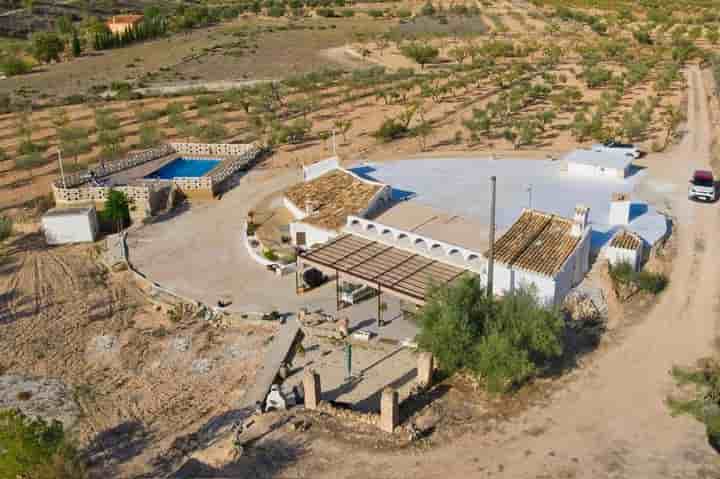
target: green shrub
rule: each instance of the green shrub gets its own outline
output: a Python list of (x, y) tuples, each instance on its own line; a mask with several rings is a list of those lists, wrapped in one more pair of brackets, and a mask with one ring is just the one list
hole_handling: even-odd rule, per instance
[(610, 275), (613, 282), (626, 285), (633, 284), (641, 291), (656, 295), (663, 291), (667, 285), (668, 281), (664, 274), (645, 271), (636, 272), (633, 267), (629, 262), (621, 262), (613, 265), (609, 269)]
[(388, 118), (383, 122), (381, 126), (373, 135), (375, 138), (383, 142), (388, 142), (403, 137), (409, 133), (409, 129), (400, 122), (394, 119)]
[(263, 251), (263, 255), (267, 260), (272, 261), (276, 261), (278, 260), (278, 256), (276, 252), (270, 248), (264, 248)]
[(333, 18), (337, 16), (337, 15), (334, 9), (330, 8), (318, 8), (315, 13), (319, 16), (327, 18)]
[(352, 17), (356, 14), (355, 13), (353, 10), (349, 9), (344, 9), (343, 11), (342, 9), (341, 15), (344, 17)]
[(667, 284), (667, 278), (663, 275), (659, 273), (655, 273), (644, 271), (642, 271), (636, 275), (636, 282), (640, 290), (653, 294), (658, 294), (666, 288)]
[(0, 477), (7, 478), (38, 478), (49, 479), (53, 478), (74, 479), (84, 478), (85, 474), (75, 449), (68, 441), (62, 423), (56, 420), (49, 423), (41, 418), (30, 418), (17, 410), (0, 411), (0, 445), (2, 445), (2, 454), (0, 454)]
[(22, 59), (16, 56), (7, 56), (4, 58), (0, 59), (0, 72), (7, 76), (12, 76), (25, 74), (30, 72), (32, 68), (29, 64)]
[(420, 327), (418, 342), (421, 349), (431, 351), (438, 360), (441, 369), (450, 374), (461, 369), (471, 370), (493, 392), (503, 392), (521, 384), (536, 374), (552, 359), (561, 356), (563, 349), (564, 320), (557, 310), (547, 308), (540, 303), (532, 291), (520, 290), (498, 299), (489, 297), (476, 276), (466, 276), (452, 286), (433, 287), (429, 294), (429, 300), (417, 315)]
[(0, 216), (0, 241), (4, 241), (6, 239), (12, 234), (13, 228), (13, 222), (11, 218), (4, 216)]
[(108, 195), (105, 201), (104, 207), (99, 216), (102, 220), (108, 224), (113, 232), (120, 232), (128, 223), (130, 218), (129, 205), (128, 199), (124, 192), (116, 190), (111, 190)]

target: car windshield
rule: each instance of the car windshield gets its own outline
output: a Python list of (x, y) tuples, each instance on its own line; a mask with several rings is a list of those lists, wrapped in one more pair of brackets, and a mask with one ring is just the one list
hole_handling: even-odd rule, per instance
[(706, 187), (713, 187), (714, 183), (712, 179), (704, 178), (694, 178), (693, 181), (693, 185), (697, 186)]

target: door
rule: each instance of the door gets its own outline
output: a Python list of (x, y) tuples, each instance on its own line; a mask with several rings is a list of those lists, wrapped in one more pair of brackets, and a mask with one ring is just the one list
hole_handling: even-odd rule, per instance
[(306, 244), (306, 233), (304, 232), (296, 232), (296, 240), (295, 242), (297, 246), (305, 246)]

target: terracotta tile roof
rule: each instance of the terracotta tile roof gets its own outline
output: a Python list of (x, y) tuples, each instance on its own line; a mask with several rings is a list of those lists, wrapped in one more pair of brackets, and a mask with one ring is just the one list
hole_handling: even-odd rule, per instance
[(365, 181), (342, 169), (335, 169), (312, 180), (292, 186), (285, 192), (285, 196), (299, 209), (304, 211), (308, 202), (312, 203), (315, 209), (315, 213), (303, 219), (302, 222), (317, 226), (325, 229), (334, 230), (341, 228), (345, 224), (347, 216), (359, 214), (368, 207), (374, 195), (384, 187), (379, 184)]
[(621, 232), (615, 235), (611, 241), (610, 246), (621, 249), (634, 250), (638, 250), (641, 244), (641, 239), (635, 234), (626, 230), (622, 230)]
[(533, 210), (525, 210), (514, 224), (495, 243), (495, 260), (506, 265), (519, 268), (549, 276), (554, 276), (560, 269), (579, 243), (581, 237), (576, 237), (571, 234), (573, 222), (566, 218)]
[(110, 24), (133, 24), (138, 22), (143, 19), (143, 15), (133, 14), (128, 14), (124, 15), (117, 15), (110, 18), (107, 23)]

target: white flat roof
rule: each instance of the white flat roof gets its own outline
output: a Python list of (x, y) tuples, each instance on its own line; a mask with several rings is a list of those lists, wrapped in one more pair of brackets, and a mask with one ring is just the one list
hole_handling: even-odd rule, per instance
[(596, 151), (584, 149), (576, 149), (565, 157), (566, 162), (588, 165), (598, 167), (613, 169), (624, 169), (632, 163), (633, 159), (632, 157), (621, 152)]
[(78, 207), (58, 208), (54, 208), (47, 211), (43, 216), (46, 217), (69, 216), (85, 216), (89, 214), (95, 208), (91, 206), (92, 207)]

